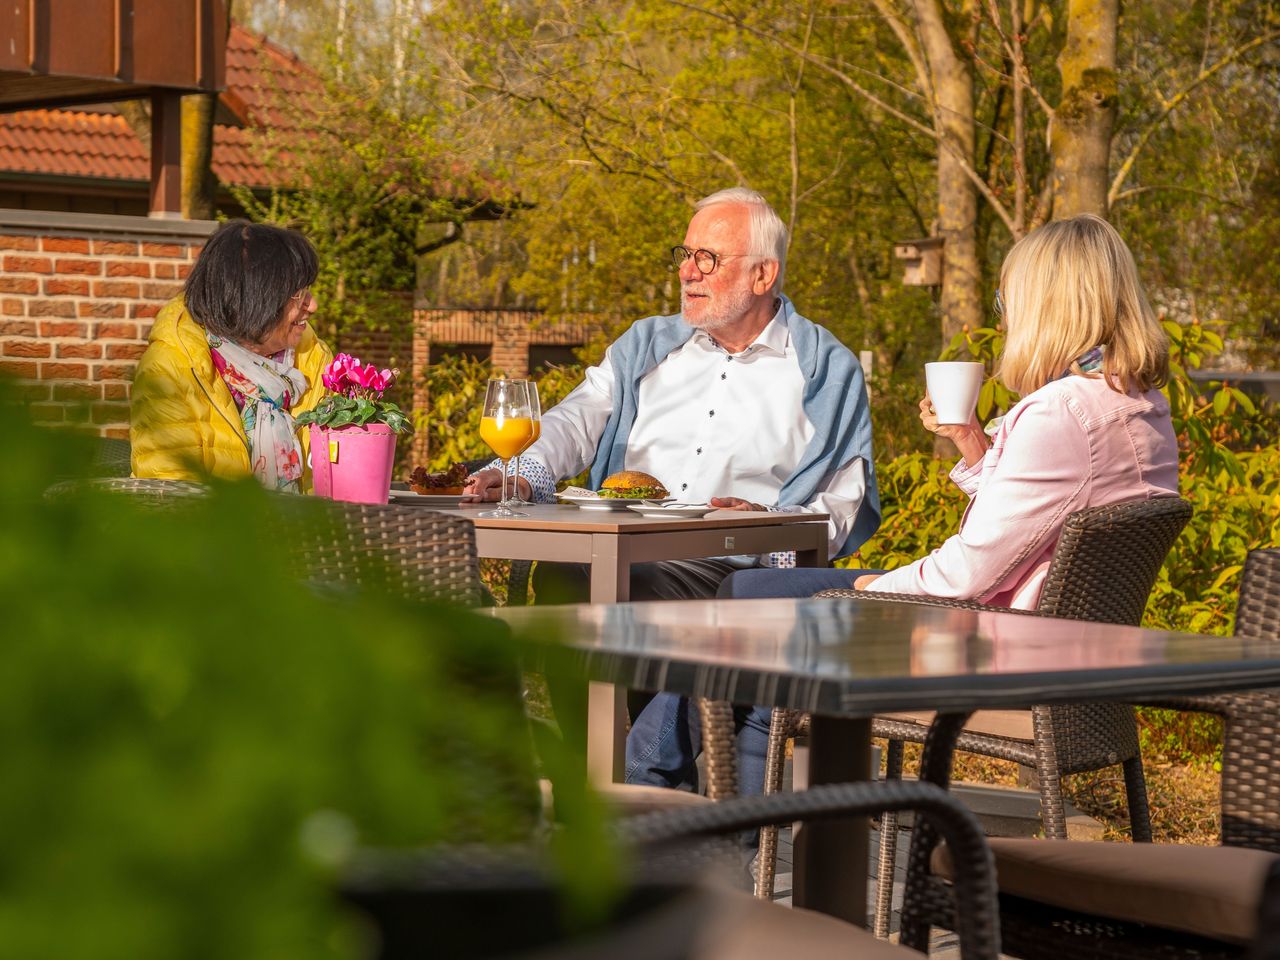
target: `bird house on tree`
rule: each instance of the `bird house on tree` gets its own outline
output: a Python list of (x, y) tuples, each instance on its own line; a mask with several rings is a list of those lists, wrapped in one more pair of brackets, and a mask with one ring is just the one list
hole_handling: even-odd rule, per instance
[(895, 244), (894, 255), (903, 262), (904, 271), (903, 280), (904, 285), (925, 286), (940, 286), (942, 282), (944, 237), (929, 237), (920, 239), (905, 241)]

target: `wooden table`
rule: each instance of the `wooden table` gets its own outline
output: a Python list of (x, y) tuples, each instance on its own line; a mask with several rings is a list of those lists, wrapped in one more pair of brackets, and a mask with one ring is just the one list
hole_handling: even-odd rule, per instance
[[(588, 564), (591, 570), (590, 595), (592, 603), (611, 603), (629, 600), (631, 565), (653, 561), (756, 554), (795, 549), (799, 566), (825, 566), (828, 559), (828, 528), (826, 514), (718, 510), (699, 519), (651, 519), (630, 511), (591, 511), (564, 504), (537, 504), (522, 508), (528, 518), (482, 518), (477, 515), (494, 504), (474, 504), (443, 511), (474, 521), (478, 554), (482, 557)], [(619, 782), (623, 775), (626, 729), (626, 687), (592, 682), (589, 694), (587, 760), (589, 774), (599, 782)]]
[[(1102, 624), (877, 601), (808, 599), (694, 601), (501, 609), (492, 611), (525, 636), (558, 635), (582, 652), (590, 677), (637, 689), (660, 690), (739, 703), (789, 707), (812, 712), (809, 783), (858, 781), (868, 776), (870, 716), (885, 712), (916, 710), (963, 711), (1097, 700), (1139, 701), (1143, 698), (1280, 686), (1280, 643), (1164, 632)], [(809, 825), (795, 835), (794, 903), (860, 923), (865, 920), (867, 824), (861, 819)]]

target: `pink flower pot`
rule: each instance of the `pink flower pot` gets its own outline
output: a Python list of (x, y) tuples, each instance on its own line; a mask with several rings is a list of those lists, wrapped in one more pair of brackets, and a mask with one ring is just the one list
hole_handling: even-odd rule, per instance
[(387, 504), (396, 445), (396, 434), (386, 424), (370, 424), (363, 427), (354, 425), (335, 429), (311, 425), (311, 457), (315, 495), (348, 502)]

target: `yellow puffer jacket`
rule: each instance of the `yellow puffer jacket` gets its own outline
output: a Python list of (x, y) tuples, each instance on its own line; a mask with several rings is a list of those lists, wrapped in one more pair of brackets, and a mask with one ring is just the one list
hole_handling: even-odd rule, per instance
[[(204, 329), (189, 315), (180, 297), (169, 302), (159, 313), (150, 332), (149, 345), (139, 362), (132, 389), (130, 432), (133, 476), (141, 478), (196, 480), (208, 476), (234, 478), (251, 474), (249, 443), (235, 401), (213, 364)], [(314, 407), (327, 392), (320, 381), (321, 372), (333, 358), (332, 350), (307, 326), (296, 352), (296, 365), (308, 383), (308, 390), (290, 409), (295, 416)], [(309, 430), (300, 431), (305, 464), (309, 450)], [(302, 489), (310, 490), (310, 468), (303, 477)]]

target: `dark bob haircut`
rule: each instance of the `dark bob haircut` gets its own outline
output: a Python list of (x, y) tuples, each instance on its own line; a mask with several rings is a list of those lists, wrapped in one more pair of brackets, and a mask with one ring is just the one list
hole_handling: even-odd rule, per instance
[(214, 334), (245, 344), (261, 344), (282, 320), (291, 297), (313, 284), (318, 274), (318, 258), (310, 242), (297, 231), (235, 219), (220, 226), (207, 240), (185, 283), (185, 305), (194, 319)]

